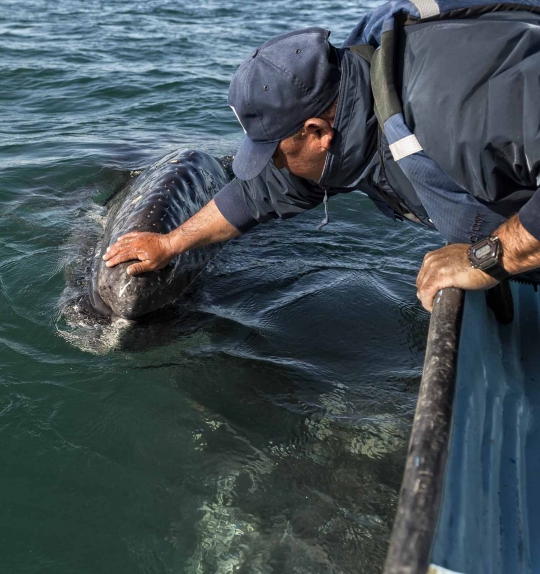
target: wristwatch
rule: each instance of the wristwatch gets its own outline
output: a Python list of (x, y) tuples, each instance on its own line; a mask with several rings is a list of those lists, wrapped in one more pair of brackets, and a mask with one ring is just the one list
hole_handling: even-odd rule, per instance
[(483, 271), (499, 281), (509, 278), (512, 275), (506, 271), (500, 262), (502, 254), (502, 247), (498, 236), (489, 236), (471, 245), (468, 251), (468, 257), (472, 267)]

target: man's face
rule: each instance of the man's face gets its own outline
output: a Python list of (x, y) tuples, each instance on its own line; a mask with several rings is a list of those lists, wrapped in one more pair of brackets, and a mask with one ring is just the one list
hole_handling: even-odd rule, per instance
[(320, 118), (314, 118), (306, 121), (301, 132), (281, 141), (272, 158), (274, 165), (279, 169), (287, 168), (294, 175), (317, 182), (321, 179), (325, 164), (327, 155), (333, 136), (333, 130), (329, 122)]

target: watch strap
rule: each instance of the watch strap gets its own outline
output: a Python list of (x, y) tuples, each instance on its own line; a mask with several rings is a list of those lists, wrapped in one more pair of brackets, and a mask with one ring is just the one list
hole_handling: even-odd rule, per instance
[(499, 263), (495, 263), (497, 264), (493, 265), (486, 269), (482, 269), (485, 273), (497, 280), (500, 281), (510, 278), (512, 275), (505, 270)]

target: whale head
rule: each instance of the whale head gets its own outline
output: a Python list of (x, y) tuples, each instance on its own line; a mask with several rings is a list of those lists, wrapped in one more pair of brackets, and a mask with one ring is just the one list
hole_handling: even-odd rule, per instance
[(135, 276), (127, 275), (127, 269), (132, 262), (127, 262), (108, 268), (102, 258), (105, 250), (121, 236), (132, 231), (168, 233), (179, 226), (203, 207), (232, 178), (225, 166), (206, 153), (195, 151), (180, 152), (175, 152), (158, 161), (136, 179), (112, 201), (108, 214), (103, 241), (96, 251), (96, 261), (92, 283), (91, 299), (97, 312), (127, 319), (136, 319), (179, 298), (219, 250), (219, 245), (211, 245), (183, 253), (175, 258), (163, 269)]

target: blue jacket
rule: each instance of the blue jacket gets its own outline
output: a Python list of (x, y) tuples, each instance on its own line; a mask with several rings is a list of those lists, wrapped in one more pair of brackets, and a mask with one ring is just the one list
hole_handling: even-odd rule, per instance
[[(490, 233), (510, 215), (519, 212), (522, 223), (533, 236), (540, 238), (540, 157), (540, 1), (521, 1), (539, 12), (515, 10), (490, 12), (480, 8), (497, 2), (451, 0), (416, 2), (424, 9), (431, 4), (444, 9), (446, 18), (434, 17), (403, 27), (396, 53), (397, 73), (395, 80), (401, 100), (405, 125), (415, 134), (423, 149), (421, 153), (401, 162), (413, 184), (423, 208), (430, 216), (429, 220), (450, 242), (468, 242)], [(257, 178), (248, 182), (233, 180), (215, 196), (216, 204), (226, 219), (242, 232), (275, 217), (288, 218), (320, 204), (325, 197), (354, 190), (364, 191), (388, 216), (396, 217), (395, 205), (387, 204), (389, 183), (381, 166), (377, 145), (377, 120), (374, 115), (368, 63), (360, 56), (344, 48), (355, 44), (370, 44), (374, 49), (379, 48), (382, 34), (394, 25), (395, 15), (423, 16), (412, 2), (397, 0), (381, 7), (364, 17), (351, 33), (339, 53), (342, 71), (339, 102), (334, 124), (335, 135), (321, 179), (318, 183), (299, 178), (270, 164)], [(384, 132), (398, 136), (400, 127), (389, 122)], [(394, 182), (393, 190), (399, 198), (404, 189)], [(407, 202), (414, 217), (416, 205)]]

